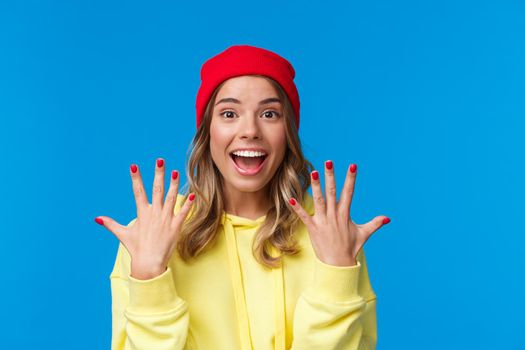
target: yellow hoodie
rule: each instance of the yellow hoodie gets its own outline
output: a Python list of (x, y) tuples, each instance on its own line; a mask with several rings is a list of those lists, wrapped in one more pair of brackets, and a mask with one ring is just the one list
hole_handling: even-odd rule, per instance
[[(221, 231), (215, 246), (188, 264), (181, 260), (176, 249), (165, 273), (148, 280), (139, 280), (130, 276), (130, 255), (120, 243), (113, 270), (110, 275), (112, 298), (112, 350), (173, 350), (177, 349), (230, 350), (280, 350), (375, 349), (377, 340), (376, 311), (376, 296), (370, 284), (364, 250), (359, 253), (356, 266), (339, 267), (325, 264), (316, 257), (306, 226), (301, 223), (296, 234), (301, 246), (299, 255), (284, 257), (282, 268), (270, 269), (260, 265), (252, 255), (252, 240), (258, 227), (266, 216), (254, 220), (224, 213), (222, 219)], [(312, 216), (314, 210), (311, 196), (306, 194), (303, 206)], [(178, 200), (175, 212), (180, 209), (181, 200)]]

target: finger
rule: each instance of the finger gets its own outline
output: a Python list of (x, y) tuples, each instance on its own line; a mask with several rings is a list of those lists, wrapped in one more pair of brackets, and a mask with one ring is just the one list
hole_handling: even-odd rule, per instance
[[(295, 212), (301, 220), (306, 226), (308, 228), (313, 228), (314, 224), (312, 218), (306, 211), (302, 206), (302, 205), (298, 203), (296, 199), (292, 197), (292, 198), (289, 199), (289, 203)], [(313, 229), (308, 231), (313, 232)]]
[(389, 223), (391, 221), (388, 217), (384, 216), (376, 216), (375, 218), (370, 221), (366, 224), (362, 225), (360, 225), (365, 237), (363, 238), (366, 240), (375, 232), (380, 228), (385, 225)]
[(313, 197), (315, 214), (319, 214), (325, 216), (326, 214), (326, 206), (322, 191), (319, 177), (319, 173), (317, 171), (313, 171), (311, 174), (312, 193)]
[(142, 217), (142, 213), (149, 205), (142, 179), (140, 170), (136, 164), (132, 164), (130, 167), (130, 172), (132, 180), (132, 186), (134, 194), (137, 210), (137, 217)]
[(167, 194), (163, 209), (163, 218), (174, 214), (174, 209), (177, 199), (179, 183), (180, 183), (179, 174), (178, 170), (173, 170), (171, 174), (170, 186)]
[(356, 173), (357, 169), (357, 164), (351, 164), (347, 170), (345, 182), (342, 191), (339, 203), (338, 204), (338, 209), (339, 215), (344, 219), (343, 223), (349, 220), (350, 210), (352, 200), (355, 186)]
[(332, 217), (335, 215), (336, 203), (336, 187), (334, 175), (334, 169), (333, 162), (330, 160), (325, 162), (325, 191), (327, 208), (326, 212), (327, 216)]
[(108, 230), (114, 234), (117, 239), (124, 244), (124, 241), (126, 237), (125, 233), (127, 228), (127, 227), (120, 224), (114, 220), (109, 217), (105, 216), (99, 216), (95, 218), (95, 222), (103, 226)]
[(155, 173), (152, 192), (152, 202), (153, 212), (158, 211), (158, 212), (162, 211), (164, 195), (164, 182), (165, 172), (164, 161), (162, 158), (158, 158), (156, 161)]
[(184, 221), (190, 210), (195, 198), (195, 194), (194, 193), (190, 193), (173, 221), (174, 227), (178, 230)]

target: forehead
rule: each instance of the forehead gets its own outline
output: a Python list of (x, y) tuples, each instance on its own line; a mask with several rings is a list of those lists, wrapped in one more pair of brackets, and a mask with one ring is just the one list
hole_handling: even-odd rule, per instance
[(262, 77), (250, 76), (240, 76), (238, 77), (234, 77), (227, 80), (225, 82), (218, 92), (216, 99), (218, 100), (225, 97), (236, 97), (242, 101), (242, 96), (246, 99), (264, 97), (277, 97), (277, 93), (271, 83), (266, 79)]

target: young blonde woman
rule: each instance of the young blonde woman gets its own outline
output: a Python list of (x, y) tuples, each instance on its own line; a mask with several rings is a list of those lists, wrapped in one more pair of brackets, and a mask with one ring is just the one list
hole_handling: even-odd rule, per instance
[[(110, 276), (112, 295), (112, 350), (239, 349), (297, 349), (374, 349), (377, 341), (376, 318), (376, 296), (370, 284), (363, 246), (371, 235), (390, 220), (380, 215), (364, 225), (355, 224), (349, 216), (357, 169), (355, 164), (349, 165), (339, 202), (336, 198), (333, 162), (327, 160), (324, 165), (324, 196), (319, 174), (304, 157), (298, 136), (299, 118), (299, 96), (294, 82), (295, 70), (287, 60), (273, 52), (249, 45), (235, 45), (207, 60), (201, 68), (201, 84), (197, 96), (197, 130), (192, 143), (186, 172), (188, 181), (184, 195), (178, 194), (180, 174), (172, 170), (169, 187), (164, 201), (165, 162), (160, 158), (156, 160), (152, 199), (149, 204), (138, 165), (132, 164), (130, 170), (138, 215), (126, 227), (104, 215), (95, 220), (115, 235), (120, 242), (114, 267)], [(312, 197), (306, 190), (312, 186)]]

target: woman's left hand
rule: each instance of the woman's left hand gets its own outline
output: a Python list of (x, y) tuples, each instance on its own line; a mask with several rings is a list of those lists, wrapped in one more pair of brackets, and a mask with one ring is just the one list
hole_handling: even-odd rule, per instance
[(357, 264), (357, 255), (370, 236), (381, 227), (391, 221), (387, 216), (377, 216), (366, 224), (355, 224), (350, 217), (350, 207), (354, 190), (357, 167), (354, 163), (348, 168), (345, 182), (339, 202), (336, 201), (336, 190), (333, 165), (333, 161), (326, 161), (325, 166), (325, 186), (326, 202), (323, 197), (318, 172), (314, 170), (311, 174), (312, 184), (312, 192), (315, 211), (314, 215), (310, 216), (295, 198), (290, 198), (290, 204), (307, 228), (317, 257), (323, 262), (329, 265), (340, 266), (353, 266)]

